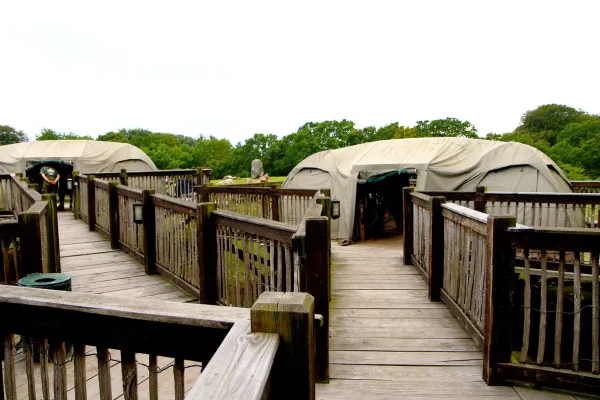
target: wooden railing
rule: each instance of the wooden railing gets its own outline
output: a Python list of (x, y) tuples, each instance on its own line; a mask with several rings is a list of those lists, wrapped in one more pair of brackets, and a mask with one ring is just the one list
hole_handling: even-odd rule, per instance
[(594, 228), (600, 226), (600, 194), (574, 193), (543, 193), (529, 192), (525, 193), (495, 192), (485, 192), (485, 188), (479, 186), (476, 192), (455, 192), (427, 191), (421, 193), (433, 196), (443, 196), (447, 201), (493, 215), (514, 215), (518, 223), (529, 226), (542, 227), (559, 227)]
[(600, 193), (600, 181), (570, 181), (573, 188), (574, 192), (579, 193)]
[(0, 210), (13, 210), (12, 203), (12, 189), (11, 191), (12, 183), (12, 178), (10, 174), (0, 174)]
[(154, 190), (155, 193), (190, 201), (195, 201), (193, 187), (196, 186), (209, 185), (210, 181), (210, 174), (211, 170), (206, 168), (200, 168), (196, 169), (169, 170), (151, 171), (128, 171), (123, 169), (119, 172), (91, 172), (84, 174), (87, 176), (91, 175), (108, 182), (112, 182), (142, 190)]
[(143, 201), (143, 190), (135, 189), (120, 185), (115, 188), (118, 196), (118, 204), (117, 209), (119, 225), (119, 246), (143, 262), (145, 258), (145, 234), (144, 232), (145, 228), (144, 224), (138, 224), (134, 223), (133, 206), (134, 203)]
[[(2, 239), (2, 262), (3, 266), (2, 281), (6, 284), (16, 284), (19, 279), (30, 273), (39, 272), (60, 272), (60, 259), (58, 235), (58, 222), (56, 212), (56, 198), (52, 195), (41, 195), (28, 184), (27, 180), (18, 176), (5, 176), (4, 182), (0, 184), (3, 188), (6, 201), (4, 205), (10, 207), (1, 211), (4, 218), (0, 232)], [(10, 200), (6, 197), (10, 192)]]
[(27, 210), (37, 201), (41, 201), (41, 195), (36, 191), (29, 188), (27, 180), (23, 180), (18, 176), (11, 176), (10, 191), (12, 198), (12, 210), (17, 213), (19, 213)]
[[(195, 296), (200, 298), (200, 288), (204, 278), (201, 274), (200, 266), (202, 262), (201, 255), (203, 248), (201, 219), (203, 207), (193, 202), (177, 200), (161, 195), (152, 195), (152, 200), (155, 216), (155, 250), (156, 256), (155, 271), (184, 287)], [(200, 214), (200, 223), (197, 222)]]
[(0, 276), (2, 281), (7, 285), (16, 284), (19, 278), (24, 276), (23, 266), (20, 261), (18, 236), (18, 221), (15, 219), (11, 220), (0, 221), (0, 235), (2, 255), (2, 267), (0, 270)]
[[(304, 293), (276, 294), (262, 296), (250, 310), (230, 307), (180, 304), (141, 299), (114, 299), (109, 296), (42, 290), (7, 286), (0, 293), (0, 313), (3, 317), (1, 329), (4, 364), (3, 378), (0, 382), (0, 391), (9, 400), (21, 398), (66, 399), (72, 396), (81, 400), (98, 394), (101, 399), (123, 398), (137, 400), (139, 385), (153, 399), (164, 396), (181, 400), (189, 387), (184, 376), (189, 373), (197, 375), (200, 367), (204, 370), (186, 398), (193, 399), (208, 399), (315, 398), (314, 361), (314, 309), (312, 296)], [(159, 390), (159, 378), (165, 384), (163, 376), (172, 370), (172, 384), (163, 385), (171, 390)], [(120, 364), (122, 384), (113, 384), (116, 363)], [(39, 353), (40, 367), (34, 367), (34, 358)], [(16, 361), (17, 349), (24, 357), (25, 361)], [(97, 358), (95, 363), (86, 362), (87, 357)]]
[(214, 202), (219, 210), (231, 211), (242, 214), (283, 222), (297, 226), (301, 221), (315, 194), (319, 190), (261, 188), (243, 187), (210, 186), (193, 188), (202, 202)]
[[(148, 274), (158, 273), (199, 299), (200, 303), (245, 307), (251, 307), (264, 291), (292, 292), (307, 292), (315, 296), (316, 311), (323, 316), (323, 327), (317, 335), (318, 349), (318, 380), (323, 381), (328, 379), (328, 323), (328, 303), (330, 298), (329, 259), (330, 240), (329, 213), (329, 196), (314, 193), (299, 224), (294, 225), (217, 209), (214, 203), (195, 203), (155, 194), (148, 190), (138, 190), (114, 183), (101, 182), (93, 177), (87, 177), (88, 194), (101, 195), (108, 199), (108, 206), (94, 198), (87, 198), (88, 215), (98, 216), (95, 206), (102, 203), (107, 215), (108, 228), (94, 218), (88, 223), (91, 230), (97, 229), (110, 236), (112, 248), (121, 248), (133, 254), (144, 264)], [(143, 224), (138, 225), (133, 222), (133, 202), (142, 202), (143, 211)]]
[(95, 227), (106, 234), (110, 234), (109, 188), (109, 182), (96, 178), (92, 180), (92, 182), (94, 193), (93, 198), (95, 203), (94, 206), (94, 212), (95, 216), (94, 219)]
[(232, 305), (250, 307), (263, 291), (275, 291), (286, 292), (299, 291), (299, 270), (293, 267), (299, 264), (297, 249), (297, 244), (292, 244), (292, 237), (296, 232), (296, 228), (288, 224), (226, 211), (216, 210), (213, 214), (215, 218), (217, 241), (217, 262), (218, 296), (219, 302), (225, 305)]
[[(584, 391), (600, 391), (600, 320), (600, 298), (598, 260), (600, 245), (600, 229), (550, 228), (530, 228), (516, 223), (516, 217), (487, 215), (453, 203), (445, 203), (443, 199), (415, 193), (407, 187), (404, 191), (404, 239), (405, 263), (417, 265), (430, 289), (430, 299), (443, 301), (484, 351), (483, 376), (488, 385), (514, 380), (524, 380), (552, 386), (569, 384)], [(418, 246), (430, 255), (429, 259), (417, 258)], [(428, 230), (425, 235), (413, 235), (417, 229)], [(518, 361), (511, 362), (516, 351)], [(426, 214), (428, 219), (414, 217)]]
[[(567, 382), (572, 381), (600, 389), (600, 290), (598, 261), (600, 249), (600, 229), (588, 230), (529, 228), (513, 228), (506, 234), (515, 249), (524, 249), (524, 267), (516, 270), (523, 277), (508, 282), (514, 295), (514, 303), (497, 303), (496, 307), (514, 307), (514, 319), (498, 327), (501, 332), (498, 340), (509, 341), (501, 347), (520, 353), (512, 359), (510, 353), (503, 354), (498, 366), (499, 379), (512, 379), (523, 376), (528, 377), (534, 376), (539, 380), (553, 378)], [(534, 249), (542, 254), (540, 261), (535, 263), (529, 260), (528, 254)], [(559, 250), (558, 262), (551, 262), (547, 256), (547, 252)], [(590, 264), (584, 263), (584, 253), (591, 253)]]

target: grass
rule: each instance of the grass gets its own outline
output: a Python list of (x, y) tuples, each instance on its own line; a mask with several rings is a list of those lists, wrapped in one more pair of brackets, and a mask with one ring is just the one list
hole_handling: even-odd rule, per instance
[[(286, 178), (286, 176), (279, 176), (275, 177), (270, 177), (269, 179), (269, 183), (276, 183), (283, 182)], [(239, 179), (234, 179), (235, 184), (243, 184), (247, 183), (246, 180), (251, 178), (237, 178)], [(214, 179), (210, 180), (211, 184), (215, 184), (223, 180), (224, 179)]]

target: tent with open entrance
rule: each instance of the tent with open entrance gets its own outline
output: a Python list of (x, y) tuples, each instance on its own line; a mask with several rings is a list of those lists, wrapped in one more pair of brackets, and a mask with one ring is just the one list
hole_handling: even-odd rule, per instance
[[(373, 142), (320, 152), (307, 157), (294, 168), (283, 183), (283, 188), (331, 188), (333, 197), (341, 201), (341, 214), (336, 236), (340, 239), (351, 239), (354, 224), (358, 179), (367, 179), (394, 171), (416, 169), (418, 176), (416, 190), (474, 191), (477, 186), (485, 186), (491, 191), (518, 192), (573, 192), (568, 179), (551, 159), (535, 148), (520, 143), (461, 138), (414, 138)], [(335, 226), (331, 231), (335, 235)]]
[(29, 142), (0, 146), (0, 173), (25, 173), (27, 169), (41, 162), (49, 161), (62, 162), (73, 166), (74, 170), (82, 172), (118, 172), (123, 168), (133, 171), (153, 171), (157, 169), (151, 159), (140, 149), (130, 144), (87, 140), (52, 140), (48, 141)]

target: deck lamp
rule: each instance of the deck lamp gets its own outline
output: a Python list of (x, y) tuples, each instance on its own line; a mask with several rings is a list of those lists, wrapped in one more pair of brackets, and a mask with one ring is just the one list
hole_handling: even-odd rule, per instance
[(73, 180), (70, 178), (68, 178), (67, 181), (67, 188), (68, 190), (72, 190), (73, 186)]
[(143, 203), (141, 202), (135, 202), (133, 205), (133, 218), (135, 223), (138, 224), (142, 224), (143, 222)]
[(340, 202), (341, 201), (333, 199), (335, 200), (331, 200), (331, 218), (334, 219), (334, 220), (339, 218), (340, 216)]

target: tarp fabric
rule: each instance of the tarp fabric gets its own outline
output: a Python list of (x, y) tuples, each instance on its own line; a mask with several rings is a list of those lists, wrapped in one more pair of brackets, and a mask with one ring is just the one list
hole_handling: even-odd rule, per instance
[(153, 171), (157, 169), (151, 159), (140, 149), (130, 144), (122, 143), (82, 140), (54, 140), (48, 141), (29, 142), (0, 146), (0, 173), (24, 173), (27, 166), (37, 162), (49, 160), (71, 162), (75, 170), (83, 173), (90, 172), (117, 172), (124, 168), (131, 171)]
[(567, 178), (553, 161), (540, 151), (530, 146), (519, 143), (462, 138), (414, 138), (373, 142), (313, 154), (302, 161), (292, 170), (283, 184), (283, 188), (328, 188), (332, 190), (332, 196), (341, 201), (341, 214), (337, 236), (340, 239), (351, 239), (355, 207), (357, 179), (364, 179), (395, 171), (414, 168), (418, 174), (416, 190), (474, 191), (476, 187), (483, 184), (489, 191), (530, 192), (572, 192)]

